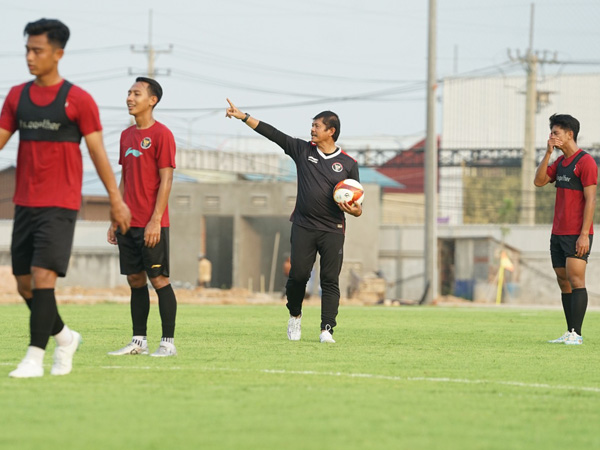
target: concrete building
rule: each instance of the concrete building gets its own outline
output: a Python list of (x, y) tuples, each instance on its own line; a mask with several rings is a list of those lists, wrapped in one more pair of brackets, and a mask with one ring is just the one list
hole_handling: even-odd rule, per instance
[[(281, 267), (286, 255), (290, 250), (289, 244), (291, 225), (289, 217), (295, 205), (296, 183), (239, 181), (234, 183), (178, 183), (173, 186), (170, 205), (170, 213), (173, 231), (171, 254), (180, 256), (172, 259), (172, 271), (175, 279), (195, 283), (197, 272), (196, 254), (204, 253), (213, 265), (213, 278), (211, 284), (218, 287), (242, 287), (257, 291), (273, 286), (275, 291), (280, 292), (285, 282)], [(353, 268), (361, 273), (378, 270), (378, 256), (380, 203), (380, 189), (377, 185), (365, 184), (364, 214), (359, 218), (348, 217), (343, 273), (341, 278), (342, 290), (346, 288), (346, 271)]]
[[(225, 288), (236, 287), (247, 288), (253, 291), (280, 292), (284, 283), (282, 264), (290, 248), (289, 244), (291, 224), (288, 219), (295, 205), (296, 183), (239, 181), (227, 183), (197, 183), (189, 180), (174, 184), (169, 205), (171, 224), (171, 279), (179, 285), (196, 286), (199, 253), (203, 253), (212, 262), (213, 272), (211, 286)], [(76, 285), (90, 287), (113, 287), (126, 284), (125, 277), (120, 275), (117, 248), (105, 242), (109, 222), (80, 221), (76, 228), (73, 252), (67, 277), (59, 281), (59, 285)], [(378, 185), (365, 184), (364, 214), (359, 218), (348, 217), (344, 264), (340, 287), (344, 292), (348, 284), (346, 272), (352, 268), (359, 273), (373, 272), (378, 269), (378, 256), (380, 201), (380, 189)], [(10, 265), (10, 239), (13, 221), (3, 219), (0, 223), (0, 265)]]
[[(97, 175), (95, 171), (85, 171), (83, 176), (82, 191), (82, 204), (78, 215), (78, 219), (83, 220), (106, 220), (109, 213), (109, 203), (105, 188)], [(14, 205), (12, 201), (14, 193), (16, 177), (16, 168), (12, 165), (0, 170), (0, 219), (12, 219), (14, 216)]]

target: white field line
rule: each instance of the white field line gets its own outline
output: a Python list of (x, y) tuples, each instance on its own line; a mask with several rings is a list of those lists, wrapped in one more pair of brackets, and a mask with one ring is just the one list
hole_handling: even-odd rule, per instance
[(181, 370), (181, 368), (176, 366), (172, 367), (161, 367), (141, 366), (101, 366), (101, 369), (116, 370)]
[[(329, 372), (309, 371), (297, 371), (273, 369), (265, 369), (253, 371), (244, 369), (224, 368), (215, 368), (205, 367), (198, 370), (211, 371), (236, 372), (255, 372), (269, 374), (321, 376), (333, 377), (356, 378), (395, 381), (468, 384), (495, 385), (555, 390), (570, 390), (588, 392), (600, 393), (600, 387), (575, 386), (563, 385), (554, 385), (543, 383), (531, 383), (515, 381), (490, 380), (438, 377), (406, 377), (360, 373)], [(148, 370), (152, 369), (165, 370), (181, 370), (180, 367), (161, 368), (145, 366), (102, 366), (101, 369), (118, 370)]]
[[(406, 377), (360, 373), (327, 372), (309, 371), (297, 371), (274, 369), (263, 369), (254, 371), (259, 373), (289, 375), (304, 375), (369, 379), (395, 381), (404, 381), (440, 383), (475, 384), (482, 384), (544, 389), (555, 390), (572, 390), (576, 391), (600, 393), (600, 387), (560, 385), (554, 385), (543, 383), (530, 383), (515, 381), (491, 380), (471, 379), (440, 377)], [(100, 369), (111, 370), (183, 370), (177, 366), (171, 367), (129, 366), (101, 366)], [(213, 368), (205, 367), (198, 370), (211, 371), (238, 372), (253, 372), (249, 370), (229, 368)], [(14, 366), (15, 362), (2, 362), (0, 366)]]
[(509, 386), (558, 390), (575, 390), (600, 393), (600, 388), (596, 387), (575, 386), (561, 385), (553, 385), (542, 383), (529, 383), (514, 381), (490, 380), (477, 380), (441, 377), (405, 377), (358, 373), (327, 372), (303, 371), (269, 370), (268, 369), (259, 371), (265, 373), (288, 374), (327, 376), (354, 378), (360, 378), (384, 380), (397, 381), (423, 381), (435, 383), (483, 384), (495, 384)]

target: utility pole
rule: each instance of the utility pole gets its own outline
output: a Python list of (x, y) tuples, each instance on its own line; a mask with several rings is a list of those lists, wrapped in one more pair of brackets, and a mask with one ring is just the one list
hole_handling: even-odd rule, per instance
[[(150, 78), (155, 78), (156, 75), (170, 75), (170, 69), (155, 69), (155, 63), (156, 55), (162, 53), (171, 53), (173, 48), (173, 44), (169, 44), (168, 49), (159, 50), (155, 49), (152, 43), (153, 27), (153, 12), (150, 8), (149, 16), (148, 44), (143, 46), (141, 49), (136, 49), (135, 45), (131, 45), (131, 51), (135, 53), (146, 53), (148, 57), (147, 72), (144, 74)], [(141, 73), (137, 73), (131, 68), (129, 68), (129, 75), (138, 75)]]
[(436, 78), (436, 23), (437, 13), (436, 0), (429, 0), (428, 47), (427, 95), (426, 141), (425, 146), (425, 269), (424, 286), (425, 292), (424, 299), (425, 303), (429, 303), (438, 296), (438, 284), (437, 262), (438, 258), (437, 249), (437, 184), (438, 160), (437, 137), (435, 122), (435, 100), (437, 83)]
[(519, 223), (526, 225), (535, 225), (535, 191), (533, 186), (533, 182), (536, 166), (536, 147), (535, 143), (536, 127), (536, 113), (539, 109), (539, 93), (537, 89), (537, 74), (538, 64), (551, 63), (557, 63), (556, 57), (549, 59), (546, 58), (546, 51), (541, 59), (533, 49), (534, 25), (534, 3), (531, 4), (530, 22), (529, 45), (527, 52), (523, 58), (517, 51), (517, 57), (513, 58), (509, 50), (509, 58), (514, 61), (518, 61), (524, 64), (527, 73), (526, 90), (525, 124), (524, 141), (521, 171), (521, 206)]

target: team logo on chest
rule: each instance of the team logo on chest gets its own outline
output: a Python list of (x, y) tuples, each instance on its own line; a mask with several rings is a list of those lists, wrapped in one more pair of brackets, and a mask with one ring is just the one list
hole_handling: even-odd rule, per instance
[(334, 162), (332, 165), (332, 169), (333, 171), (338, 173), (342, 171), (343, 170), (343, 166), (342, 164), (338, 162)]
[(144, 137), (140, 143), (141, 148), (144, 149), (148, 149), (152, 144), (151, 138), (148, 137)]

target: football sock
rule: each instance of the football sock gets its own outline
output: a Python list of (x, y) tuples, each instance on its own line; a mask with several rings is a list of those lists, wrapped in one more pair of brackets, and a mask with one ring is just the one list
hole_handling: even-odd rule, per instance
[(150, 300), (148, 286), (144, 285), (143, 287), (137, 288), (131, 288), (131, 298), (130, 305), (133, 328), (133, 336), (147, 336), (147, 324), (150, 308)]
[(32, 308), (30, 318), (30, 331), (31, 337), (30, 346), (38, 347), (41, 349), (45, 349), (52, 331), (57, 314), (57, 307), (54, 293), (54, 289), (33, 289), (33, 295)]
[(73, 334), (72, 334), (70, 329), (65, 325), (64, 324), (62, 330), (53, 336), (57, 345), (61, 346), (65, 346), (71, 344), (73, 338)]
[(571, 298), (572, 294), (570, 293), (561, 293), (563, 309), (565, 316), (565, 317), (567, 324), (567, 329), (570, 333), (573, 327), (571, 317), (572, 317), (571, 312)]
[(45, 350), (35, 346), (29, 346), (26, 354), (25, 359), (33, 360), (33, 361), (41, 366), (43, 365), (43, 361), (45, 353)]
[(571, 306), (572, 327), (577, 334), (581, 336), (581, 330), (588, 303), (588, 296), (586, 288), (572, 289)]
[(147, 338), (146, 336), (134, 335), (132, 338), (132, 342), (141, 347), (147, 347)]
[(159, 309), (162, 325), (162, 336), (168, 338), (174, 338), (175, 323), (177, 307), (176, 297), (171, 285), (170, 284), (155, 291), (158, 296)]
[(161, 342), (167, 342), (174, 345), (174, 338), (172, 337), (162, 337), (161, 340)]
[[(56, 336), (63, 328), (64, 327), (64, 323), (61, 318), (57, 311), (57, 316), (55, 321), (53, 327), (51, 334), (52, 336)], [(29, 309), (31, 310), (32, 306), (32, 302), (33, 300), (34, 299), (30, 298), (28, 299), (24, 299)], [(61, 345), (63, 344), (58, 344)]]

